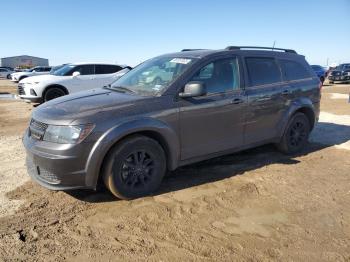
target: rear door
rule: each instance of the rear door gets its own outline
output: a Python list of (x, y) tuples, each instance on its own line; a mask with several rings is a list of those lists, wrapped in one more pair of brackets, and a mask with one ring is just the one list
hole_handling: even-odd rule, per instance
[(178, 102), (180, 110), (179, 116), (180, 120), (181, 150), (181, 159), (184, 160), (209, 154), (227, 150), (241, 146), (243, 142), (244, 110), (246, 103), (246, 99), (240, 83), (239, 63), (237, 57), (228, 57), (226, 58), (214, 59), (206, 64), (198, 67), (197, 72), (186, 82), (195, 81), (200, 81), (204, 83), (207, 89), (207, 95), (199, 97), (187, 98), (179, 98)]
[(290, 93), (290, 85), (286, 82), (282, 81), (282, 76), (280, 68), (274, 57), (268, 57), (258, 56), (256, 57), (245, 57), (245, 62), (248, 79), (248, 86), (246, 90), (248, 98), (248, 107), (246, 115), (245, 139), (245, 144), (259, 143), (276, 137), (278, 134), (279, 122), (288, 107), (286, 96)]
[(110, 84), (115, 81), (118, 77), (115, 73), (121, 70), (123, 68), (122, 67), (115, 65), (101, 65), (97, 64), (96, 66), (95, 64), (95, 82), (97, 87), (102, 87), (107, 85)]

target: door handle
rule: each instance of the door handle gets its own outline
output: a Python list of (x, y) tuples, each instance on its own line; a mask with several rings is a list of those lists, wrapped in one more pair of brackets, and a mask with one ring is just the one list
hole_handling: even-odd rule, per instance
[(259, 102), (263, 101), (267, 101), (271, 99), (271, 97), (269, 96), (264, 96), (262, 97), (261, 97), (255, 100)]
[(234, 104), (240, 104), (244, 102), (244, 100), (240, 98), (236, 98), (232, 100), (231, 103)]

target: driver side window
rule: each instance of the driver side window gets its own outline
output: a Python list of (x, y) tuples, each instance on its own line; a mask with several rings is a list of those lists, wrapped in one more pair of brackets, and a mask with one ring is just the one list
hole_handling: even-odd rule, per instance
[(200, 81), (204, 83), (208, 94), (221, 93), (233, 90), (239, 89), (239, 70), (237, 58), (231, 58), (227, 59), (220, 59), (210, 63), (203, 67), (194, 75), (190, 81)]

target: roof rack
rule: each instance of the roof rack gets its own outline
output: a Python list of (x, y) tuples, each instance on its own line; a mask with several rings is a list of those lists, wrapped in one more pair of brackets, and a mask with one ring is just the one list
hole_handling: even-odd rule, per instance
[(181, 52), (192, 51), (206, 50), (208, 49), (182, 49)]
[(224, 49), (229, 50), (233, 50), (250, 49), (259, 49), (268, 50), (275, 51), (273, 50), (279, 51), (283, 51), (289, 53), (293, 53), (297, 54), (297, 52), (295, 50), (291, 49), (276, 48), (272, 47), (268, 47), (252, 46), (229, 46)]

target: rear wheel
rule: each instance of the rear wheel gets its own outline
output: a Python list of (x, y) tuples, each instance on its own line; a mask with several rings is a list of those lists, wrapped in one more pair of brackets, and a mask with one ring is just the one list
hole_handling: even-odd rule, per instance
[(61, 88), (56, 87), (52, 87), (50, 88), (45, 92), (44, 97), (44, 102), (46, 102), (53, 99), (60, 97), (65, 95), (64, 89), (63, 91)]
[(325, 78), (324, 77), (320, 77), (320, 80), (323, 86), (324, 80), (325, 82)]
[(306, 146), (308, 139), (310, 131), (310, 124), (309, 120), (305, 114), (301, 113), (296, 113), (290, 120), (288, 124), (284, 134), (280, 142), (277, 146), (280, 151), (287, 154), (291, 154), (296, 153), (302, 150)]
[(106, 186), (116, 197), (123, 199), (130, 199), (148, 195), (155, 191), (160, 185), (166, 171), (166, 159), (164, 151), (158, 142), (150, 138), (143, 136), (133, 136), (126, 139), (113, 148), (108, 154), (104, 163), (102, 170), (103, 179)]

